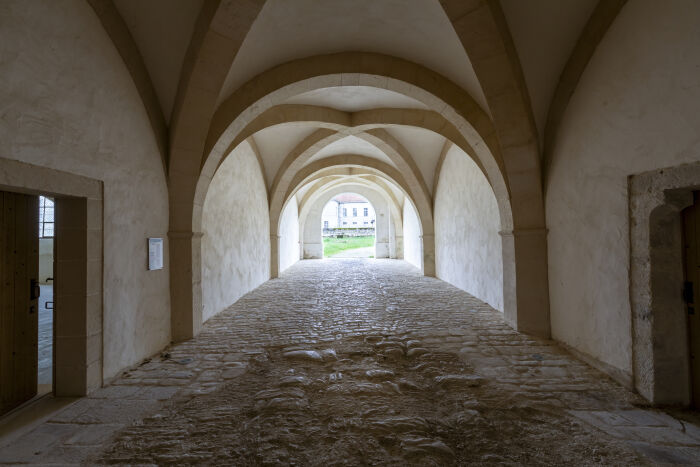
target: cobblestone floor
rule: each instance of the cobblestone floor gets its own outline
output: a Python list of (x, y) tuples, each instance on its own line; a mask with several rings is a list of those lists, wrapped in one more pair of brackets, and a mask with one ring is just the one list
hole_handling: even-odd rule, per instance
[(332, 256), (332, 258), (373, 258), (375, 254), (375, 247), (365, 247), (361, 248), (356, 248), (342, 251)]
[(464, 292), (438, 280), (421, 276), (415, 268), (399, 260), (327, 260), (300, 261), (278, 279), (269, 281), (208, 322), (198, 338), (174, 346), (124, 374), (111, 385), (73, 404), (9, 445), (0, 448), (0, 463), (22, 463), (291, 465), (597, 465), (700, 464), (700, 430), (695, 425), (644, 406), (643, 401), (550, 342), (531, 338), (509, 329), (499, 313)]

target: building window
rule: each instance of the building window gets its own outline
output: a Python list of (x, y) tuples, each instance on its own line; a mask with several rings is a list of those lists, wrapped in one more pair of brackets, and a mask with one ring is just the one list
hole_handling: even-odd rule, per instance
[(343, 216), (346, 217), (347, 217), (347, 208), (343, 208)]
[(366, 220), (364, 223), (364, 225), (368, 225), (369, 224)]
[(353, 225), (357, 225), (357, 222), (353, 222)]
[(39, 199), (39, 238), (50, 238), (54, 237), (54, 202), (46, 197), (40, 196)]
[(357, 217), (357, 208), (353, 208), (353, 217)]
[(364, 210), (364, 216), (367, 217), (368, 215), (368, 208), (365, 207)]
[(343, 222), (343, 225), (347, 225), (347, 222)]
[(327, 228), (325, 229), (329, 228), (329, 221), (324, 221), (324, 228)]

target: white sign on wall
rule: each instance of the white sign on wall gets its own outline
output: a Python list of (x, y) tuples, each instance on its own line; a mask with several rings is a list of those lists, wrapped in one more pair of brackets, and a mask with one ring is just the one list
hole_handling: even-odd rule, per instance
[(148, 270), (158, 270), (163, 268), (163, 238), (148, 238)]

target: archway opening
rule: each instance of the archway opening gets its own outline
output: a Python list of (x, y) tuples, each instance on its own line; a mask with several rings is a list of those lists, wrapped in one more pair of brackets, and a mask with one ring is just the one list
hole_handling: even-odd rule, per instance
[(321, 227), (323, 243), (323, 258), (376, 258), (376, 212), (372, 204), (363, 196), (353, 193), (343, 193), (336, 196), (326, 203), (322, 212)]
[[(504, 312), (509, 323), (518, 329), (544, 336), (549, 336), (548, 302), (546, 268), (532, 257), (546, 258), (545, 230), (537, 228), (542, 220), (539, 202), (531, 203), (531, 196), (540, 196), (540, 180), (529, 171), (516, 192), (511, 193), (505, 175), (508, 165), (503, 159), (492, 122), (463, 90), (431, 71), (394, 57), (354, 52), (342, 55), (313, 56), (274, 67), (235, 91), (220, 104), (212, 118), (205, 144), (199, 177), (185, 180), (177, 190), (171, 189), (180, 198), (192, 197), (192, 210), (172, 210), (171, 226), (187, 226), (190, 221), (196, 231), (201, 224), (200, 207), (209, 183), (222, 159), (242, 141), (250, 139), (267, 174), (270, 211), (270, 274), (273, 278), (299, 258), (319, 258), (322, 242), (307, 242), (300, 217), (295, 228), (293, 218), (298, 217), (304, 208), (300, 185), (321, 168), (366, 166), (391, 177), (409, 196), (420, 221), (421, 270), (425, 275), (435, 276), (435, 241), (430, 184), (425, 182), (435, 168), (416, 163), (407, 147), (424, 147), (410, 142), (395, 126), (426, 123), (466, 151), (484, 173), (496, 196), (500, 218), (504, 269), (508, 271), (503, 280)], [(394, 108), (393, 104), (346, 107), (334, 104), (333, 95), (322, 101), (309, 98), (308, 92), (347, 86), (347, 76), (373, 85), (354, 86), (400, 92), (418, 103), (408, 108)], [(283, 138), (258, 138), (261, 129), (292, 121), (297, 122), (322, 122), (316, 131), (310, 129), (294, 141)], [(322, 152), (325, 147), (351, 133), (377, 147), (385, 155), (355, 154), (356, 148), (341, 154)], [(174, 318), (173, 323), (188, 322), (201, 292), (199, 281), (194, 277), (192, 292), (179, 299), (173, 293), (174, 316), (182, 314), (185, 320)], [(197, 256), (179, 258), (190, 250), (172, 242), (173, 270), (196, 269)], [(174, 151), (169, 171), (177, 173), (189, 166), (189, 151)], [(179, 242), (196, 249), (199, 237), (193, 235), (191, 240)], [(396, 251), (404, 240), (396, 235)], [(520, 268), (515, 266), (521, 255), (525, 261)], [(377, 115), (382, 106), (387, 113)], [(324, 118), (311, 117), (309, 111)], [(440, 159), (433, 150), (433, 159)]]

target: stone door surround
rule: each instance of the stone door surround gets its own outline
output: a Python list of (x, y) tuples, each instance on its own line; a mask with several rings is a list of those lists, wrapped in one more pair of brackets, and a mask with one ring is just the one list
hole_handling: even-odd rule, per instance
[(660, 405), (688, 405), (690, 401), (690, 374), (687, 323), (682, 295), (683, 271), (683, 256), (681, 210), (693, 204), (693, 190), (700, 190), (700, 163), (692, 163), (669, 168), (659, 169), (630, 176), (628, 180), (629, 197), (630, 259), (630, 300), (632, 316), (633, 368), (635, 388), (652, 403)]
[(57, 170), (8, 159), (0, 158), (0, 190), (53, 197), (55, 201), (55, 238), (54, 269), (55, 273), (54, 290), (55, 313), (54, 326), (55, 339), (54, 362), (54, 391), (56, 396), (83, 396), (102, 385), (103, 377), (103, 181), (93, 179)]

